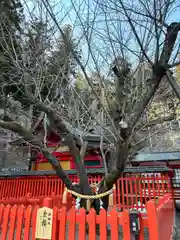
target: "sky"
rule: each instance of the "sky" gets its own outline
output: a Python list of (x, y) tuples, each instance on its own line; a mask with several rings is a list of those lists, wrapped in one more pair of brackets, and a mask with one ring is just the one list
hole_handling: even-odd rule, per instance
[[(92, 28), (91, 21), (94, 17), (91, 9), (95, 8), (94, 0), (87, 0), (90, 6), (89, 10), (83, 3), (78, 11), (73, 10), (71, 0), (51, 0), (50, 3), (55, 6), (53, 10), (58, 20), (60, 26), (67, 24), (74, 26), (73, 36), (80, 40), (81, 49), (84, 56), (84, 61), (88, 60), (90, 64), (88, 65), (94, 69), (94, 62), (98, 63), (97, 65), (101, 66), (101, 71), (106, 71), (108, 66), (112, 60), (112, 57), (119, 51), (120, 47), (119, 42), (115, 40), (114, 39), (118, 39), (118, 30), (116, 34), (116, 31), (118, 24), (111, 21), (111, 26), (106, 26), (105, 22), (102, 19), (102, 11), (96, 17), (96, 22), (93, 27), (94, 27), (94, 32), (91, 37), (90, 31)], [(125, 41), (124, 40), (124, 44), (128, 43), (131, 49), (135, 52), (139, 47), (134, 40), (134, 37), (131, 31), (124, 24), (123, 33)], [(37, 0), (32, 1), (28, 1), (22, 0), (25, 2), (29, 9), (25, 9), (25, 16), (30, 19), (32, 15), (28, 14), (33, 11), (33, 15), (36, 16), (40, 13), (39, 9), (37, 8), (38, 4), (34, 4), (34, 2), (38, 2)], [(86, 21), (86, 30), (91, 38), (88, 42), (91, 42), (91, 46), (87, 46), (87, 41), (82, 31), (82, 24), (76, 14), (81, 12), (80, 18), (83, 19), (84, 24)], [(168, 19), (168, 23), (175, 21), (180, 22), (180, 8), (174, 10), (171, 14)], [(105, 38), (109, 35), (103, 30), (108, 28), (111, 32), (111, 37), (113, 37), (113, 46)], [(130, 51), (126, 51), (127, 56), (132, 62), (136, 62), (136, 56)], [(91, 11), (91, 15), (90, 19), (87, 19), (87, 15), (90, 8)], [(80, 5), (80, 0), (76, 0), (75, 8)], [(60, 32), (56, 32), (55, 37), (58, 38)], [(49, 24), (53, 24), (53, 22), (49, 20)], [(150, 42), (149, 46), (155, 43)], [(113, 11), (111, 18), (115, 14)], [(87, 27), (87, 23), (89, 24), (89, 30)], [(89, 51), (91, 47), (91, 57)], [(115, 52), (112, 51), (114, 47)], [(120, 27), (123, 27), (122, 23)], [(34, 10), (34, 5), (36, 7)], [(154, 45), (151, 47), (154, 48)]]

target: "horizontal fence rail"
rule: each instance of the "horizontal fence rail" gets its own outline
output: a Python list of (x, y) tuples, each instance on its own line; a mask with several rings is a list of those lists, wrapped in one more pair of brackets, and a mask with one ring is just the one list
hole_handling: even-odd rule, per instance
[[(162, 196), (166, 193), (171, 191), (171, 185), (170, 178), (167, 173), (167, 175), (145, 175), (135, 176), (128, 174), (126, 176), (121, 178), (117, 181), (116, 188), (113, 193), (113, 204), (119, 208), (128, 209), (134, 208), (143, 210), (146, 204), (149, 199), (155, 199), (160, 196)], [(12, 200), (15, 203), (18, 198), (25, 202), (29, 198), (28, 196), (30, 193), (30, 198), (38, 198), (42, 199), (46, 197), (50, 197), (58, 199), (61, 199), (64, 191), (64, 185), (62, 181), (56, 176), (37, 176), (33, 177), (31, 175), (30, 177), (2, 178), (0, 180), (0, 203), (6, 204), (10, 204)], [(89, 176), (89, 184), (101, 182), (102, 176), (98, 175), (96, 176)], [(68, 198), (68, 202), (70, 206), (74, 205), (73, 200), (69, 194)], [(73, 182), (78, 182), (77, 176), (70, 175), (70, 177)]]
[[(128, 240), (132, 239), (130, 223), (130, 217), (128, 209), (121, 212), (117, 212), (116, 207), (107, 212), (103, 209), (101, 210), (99, 215), (97, 215), (94, 209), (90, 209), (89, 214), (86, 214), (85, 209), (80, 209), (78, 212), (73, 206), (68, 212), (66, 207), (59, 208), (53, 205), (53, 199), (49, 198), (46, 198), (41, 205), (52, 209), (52, 220), (51, 237), (47, 239), (56, 240), (76, 240), (74, 239), (83, 240), (87, 239), (92, 240), (97, 240), (95, 239), (106, 240), (110, 239), (117, 240)], [(173, 223), (174, 219), (174, 204), (170, 194), (166, 194), (158, 199), (148, 201), (146, 206), (147, 210), (147, 213), (139, 213), (139, 219), (140, 227), (139, 234), (137, 238), (139, 240), (170, 240), (172, 236)], [(28, 240), (35, 240), (37, 228), (36, 222), (37, 218), (37, 212), (40, 208), (40, 205), (31, 205), (27, 206), (21, 205), (5, 205), (0, 204), (0, 240), (22, 240), (20, 239)]]

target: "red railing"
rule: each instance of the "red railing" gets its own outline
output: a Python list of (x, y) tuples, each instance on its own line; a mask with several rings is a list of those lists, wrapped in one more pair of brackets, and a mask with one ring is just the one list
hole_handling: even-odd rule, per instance
[[(141, 175), (142, 176), (135, 176), (127, 175), (127, 176), (120, 178), (117, 182), (113, 197), (114, 203), (117, 207), (126, 209), (133, 208), (144, 208), (144, 206), (149, 199), (155, 199), (160, 196), (162, 196), (166, 193), (171, 191), (171, 185), (169, 175), (153, 176), (150, 177)], [(10, 201), (25, 197), (30, 193), (32, 198), (38, 198), (53, 197), (55, 196), (60, 199), (64, 191), (64, 185), (60, 179), (56, 176), (37, 176), (35, 177), (26, 177), (8, 178), (0, 179), (0, 203), (5, 204), (5, 200), (8, 204), (9, 199)], [(101, 176), (89, 176), (89, 183), (97, 183), (101, 181)], [(75, 182), (79, 182), (77, 176), (70, 176), (71, 180)]]
[[(76, 239), (85, 240), (87, 236), (89, 240), (95, 240), (97, 232), (96, 228), (99, 223), (99, 231), (98, 235), (100, 240), (107, 240), (110, 232), (112, 240), (118, 240), (121, 235), (123, 240), (130, 240), (131, 238), (130, 224), (129, 211), (125, 210), (119, 213), (115, 208), (108, 212), (101, 210), (98, 216), (92, 208), (87, 216), (84, 209), (82, 209), (78, 212), (73, 208), (69, 211), (64, 207), (60, 209), (56, 207), (53, 207), (53, 201), (49, 198), (45, 198), (43, 204), (43, 205), (53, 209), (52, 228), (52, 240), (64, 239), (74, 240)], [(147, 214), (139, 214), (140, 220), (140, 232), (137, 240), (143, 240), (147, 239), (152, 240), (167, 240), (171, 239), (174, 219), (174, 205), (170, 194), (167, 194), (159, 200), (157, 204), (154, 200), (150, 200), (147, 204)], [(29, 240), (27, 239), (35, 240), (37, 210), (40, 209), (38, 205), (34, 206), (30, 205), (26, 207), (22, 205), (21, 206), (15, 205), (0, 205), (0, 240), (18, 240), (22, 239)], [(87, 231), (87, 224), (89, 230)]]

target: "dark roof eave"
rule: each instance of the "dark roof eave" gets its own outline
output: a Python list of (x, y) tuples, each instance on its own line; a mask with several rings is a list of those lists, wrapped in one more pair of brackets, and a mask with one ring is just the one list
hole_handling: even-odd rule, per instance
[(156, 152), (150, 153), (142, 152), (137, 154), (134, 158), (135, 159), (131, 159), (131, 162), (144, 162), (161, 161), (175, 161), (180, 160), (180, 151), (175, 151), (177, 152)]
[[(11, 171), (7, 171), (5, 172), (0, 172), (0, 178), (7, 177), (17, 177), (36, 176), (47, 176), (56, 175), (55, 172), (56, 171), (25, 171), (19, 172)], [(155, 166), (157, 167), (133, 167), (125, 168), (124, 173), (157, 173), (168, 172), (172, 172), (173, 170), (169, 168), (165, 167), (159, 167)], [(105, 171), (104, 168), (96, 168), (98, 169), (93, 168), (91, 169), (86, 169), (87, 174), (95, 174), (104, 175)], [(77, 171), (75, 170), (67, 170), (66, 173), (70, 175), (77, 175)]]

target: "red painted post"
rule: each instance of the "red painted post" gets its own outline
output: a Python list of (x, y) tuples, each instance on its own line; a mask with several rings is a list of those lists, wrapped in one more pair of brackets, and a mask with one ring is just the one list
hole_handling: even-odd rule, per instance
[[(86, 213), (84, 208), (81, 208), (79, 211), (79, 216), (78, 214), (79, 220), (79, 239), (84, 240), (86, 240)], [(102, 239), (105, 240), (107, 239)]]
[(52, 207), (52, 198), (47, 197), (47, 198), (44, 199), (43, 203), (43, 207), (53, 208)]
[(59, 212), (59, 217), (58, 215), (59, 223), (59, 236), (58, 240), (65, 240), (66, 238), (66, 226), (67, 214), (66, 209), (64, 206)]
[(94, 208), (90, 209), (89, 214), (87, 217), (88, 219), (89, 227), (88, 236), (89, 234), (88, 239), (91, 240), (96, 240), (96, 213), (94, 209), (92, 209)]
[(110, 212), (108, 218), (109, 221), (108, 221), (111, 226), (111, 239), (116, 240), (118, 240), (118, 228), (119, 224), (118, 219), (118, 214), (115, 208), (113, 208)]
[(68, 235), (68, 239), (70, 240), (74, 240), (76, 235), (76, 209), (73, 207), (72, 207), (69, 212), (68, 220), (69, 220)]
[[(18, 222), (16, 230), (16, 240), (21, 240), (22, 238), (22, 228), (24, 215), (25, 209), (23, 205), (19, 207), (17, 212), (17, 216)], [(34, 240), (33, 238), (32, 240)]]
[(130, 240), (131, 238), (130, 229), (130, 225), (129, 212), (126, 210), (125, 209), (122, 213), (123, 221), (122, 228), (123, 226), (123, 239), (126, 240)]
[(59, 208), (55, 207), (53, 209), (53, 214), (52, 225), (53, 223), (52, 228), (52, 240), (57, 240), (58, 238), (58, 209)]
[(15, 225), (16, 219), (17, 209), (17, 205), (14, 205), (11, 209), (9, 223), (10, 228), (9, 226), (8, 240), (12, 240), (14, 239)]
[(100, 240), (107, 240), (107, 212), (103, 209), (101, 209), (100, 214), (98, 217), (101, 219), (99, 219), (100, 227)]
[(156, 206), (154, 200), (150, 200), (147, 204), (147, 214), (148, 220), (149, 236), (150, 240), (160, 240), (158, 234), (158, 224), (157, 226), (158, 222), (157, 217)]
[(4, 207), (3, 220), (2, 224), (1, 225), (1, 240), (6, 240), (7, 232), (8, 232), (8, 228), (9, 216), (11, 208), (10, 205), (8, 205)]
[(25, 211), (25, 219), (24, 234), (24, 238), (22, 239), (26, 240), (29, 240), (30, 234), (31, 221), (32, 207), (33, 206), (28, 206), (28, 207)]

